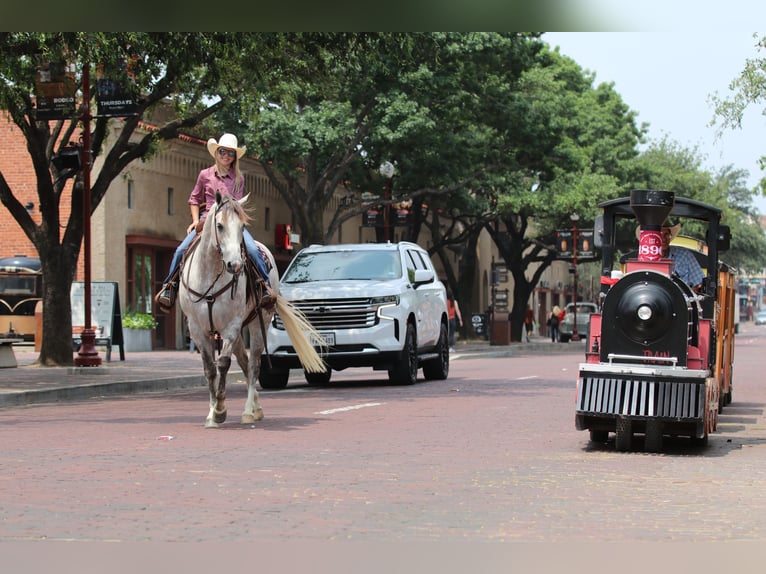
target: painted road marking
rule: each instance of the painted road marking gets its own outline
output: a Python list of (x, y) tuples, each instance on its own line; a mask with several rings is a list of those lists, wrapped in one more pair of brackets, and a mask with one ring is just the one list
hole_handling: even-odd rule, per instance
[(365, 403), (363, 404), (355, 405), (320, 411), (314, 414), (320, 414), (324, 415), (355, 410), (363, 408), (379, 406), (383, 405), (385, 403)]

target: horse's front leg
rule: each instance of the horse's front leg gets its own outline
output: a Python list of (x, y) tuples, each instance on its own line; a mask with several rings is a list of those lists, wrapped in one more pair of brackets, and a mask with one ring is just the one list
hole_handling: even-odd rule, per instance
[(204, 346), (199, 346), (205, 375), (208, 382), (209, 390), (209, 411), (205, 423), (205, 428), (215, 428), (219, 425), (215, 421), (215, 414), (217, 406), (218, 384), (218, 370), (214, 358), (214, 352), (209, 344), (202, 345)]
[[(249, 359), (245, 365), (241, 360), (240, 365), (246, 375), (247, 383), (247, 398), (241, 420), (242, 424), (251, 424), (264, 418), (263, 410), (259, 402), (259, 396), (256, 389), (256, 385), (260, 362), (260, 353), (254, 353), (252, 343), (250, 353)], [(250, 336), (252, 342), (254, 334), (251, 329)], [(241, 350), (244, 354), (244, 345)]]
[(222, 424), (227, 419), (227, 413), (225, 404), (227, 375), (231, 365), (231, 347), (226, 353), (226, 343), (217, 361), (218, 369), (218, 386), (216, 396), (216, 404), (213, 414), (215, 423)]

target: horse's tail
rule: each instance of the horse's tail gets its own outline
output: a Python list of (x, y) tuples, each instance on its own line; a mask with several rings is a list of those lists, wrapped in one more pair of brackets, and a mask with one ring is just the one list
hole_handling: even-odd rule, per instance
[(328, 369), (312, 343), (311, 338), (319, 345), (323, 345), (323, 339), (300, 310), (293, 305), (282, 295), (276, 295), (276, 309), (299, 358), (302, 365), (307, 372), (317, 373), (324, 372)]

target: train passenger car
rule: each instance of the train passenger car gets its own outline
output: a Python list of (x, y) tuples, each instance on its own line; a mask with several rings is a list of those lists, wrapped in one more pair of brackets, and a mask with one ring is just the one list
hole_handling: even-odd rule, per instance
[(29, 342), (34, 341), (36, 328), (35, 317), (35, 308), (37, 303), (42, 297), (42, 273), (39, 259), (22, 256), (16, 256), (0, 259), (0, 334), (20, 338)]
[[(709, 435), (715, 431), (720, 410), (731, 401), (734, 340), (735, 271), (719, 260), (719, 253), (729, 248), (730, 229), (720, 223), (721, 212), (719, 208), (666, 191), (634, 190), (629, 196), (600, 204), (604, 212), (596, 221), (594, 241), (602, 253), (600, 312), (591, 315), (585, 362), (580, 364), (577, 384), (575, 426), (577, 430), (589, 430), (591, 442), (606, 442), (610, 433), (615, 433), (615, 449), (624, 451), (633, 448), (635, 434), (644, 434), (644, 449), (651, 452), (662, 451), (664, 436), (688, 436), (697, 444), (707, 444)], [(669, 217), (699, 230), (700, 240), (673, 240), (672, 245), (685, 243), (699, 263), (704, 275), (701, 285), (695, 288), (689, 286), (674, 273), (674, 260), (664, 257), (661, 248), (662, 230)], [(638, 250), (619, 258), (631, 234), (625, 232), (637, 227), (639, 236)]]

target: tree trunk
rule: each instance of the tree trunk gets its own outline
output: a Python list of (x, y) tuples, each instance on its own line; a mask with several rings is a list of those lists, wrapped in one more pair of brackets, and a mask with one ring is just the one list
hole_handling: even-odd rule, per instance
[[(47, 251), (39, 250), (43, 275), (44, 292), (43, 297), (43, 322), (41, 351), (38, 360), (38, 364), (49, 366), (68, 366), (74, 364), (74, 357), (72, 341), (72, 318), (70, 292), (74, 274), (72, 265), (62, 265), (60, 261), (63, 257), (50, 256)], [(63, 251), (63, 247), (58, 246), (52, 251)], [(69, 333), (69, 336), (62, 336), (62, 333)]]

